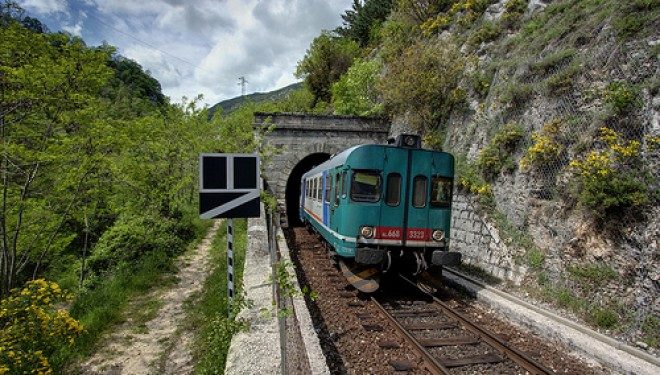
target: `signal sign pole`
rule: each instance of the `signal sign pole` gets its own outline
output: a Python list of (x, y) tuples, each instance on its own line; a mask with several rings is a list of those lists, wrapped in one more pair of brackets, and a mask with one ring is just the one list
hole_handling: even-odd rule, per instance
[(232, 305), (235, 297), (234, 284), (234, 243), (233, 239), (234, 233), (233, 218), (260, 217), (259, 163), (259, 157), (254, 154), (201, 154), (200, 159), (200, 218), (204, 219), (219, 218), (227, 218), (227, 274), (228, 312), (230, 319), (232, 314)]
[(232, 308), (234, 296), (234, 272), (233, 267), (234, 263), (233, 256), (233, 232), (234, 234), (233, 225), (233, 219), (229, 218), (227, 221), (227, 269), (228, 291), (228, 298), (229, 302), (228, 307), (228, 311), (230, 319), (232, 315)]

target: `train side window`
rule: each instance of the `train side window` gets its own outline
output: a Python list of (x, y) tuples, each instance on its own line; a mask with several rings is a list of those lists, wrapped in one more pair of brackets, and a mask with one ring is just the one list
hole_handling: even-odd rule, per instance
[(312, 181), (312, 199), (316, 199), (316, 187), (317, 183), (316, 178), (313, 178)]
[(417, 208), (421, 208), (426, 206), (427, 194), (427, 177), (419, 175), (413, 178), (413, 190), (412, 194), (413, 194), (412, 201), (413, 207)]
[(322, 182), (321, 177), (318, 177), (316, 178), (317, 182), (317, 187), (316, 192), (317, 200), (319, 200), (319, 202), (322, 198)]
[(438, 176), (434, 176), (432, 180), (431, 195), (430, 204), (434, 207), (450, 207), (452, 196), (452, 179), (450, 178)]
[(381, 188), (381, 179), (380, 172), (376, 171), (355, 171), (352, 176), (351, 193), (351, 199), (358, 202), (376, 202), (380, 200)]
[(324, 202), (329, 204), (330, 200), (331, 182), (331, 178), (330, 174), (326, 174), (325, 179), (325, 187)]
[(348, 184), (347, 173), (344, 171), (342, 174), (342, 198), (345, 198), (347, 195), (347, 188)]
[(393, 206), (398, 206), (400, 202), (401, 184), (401, 175), (397, 173), (391, 173), (387, 175), (386, 188), (386, 204)]
[(340, 200), (340, 192), (342, 188), (342, 182), (341, 175), (340, 173), (336, 173), (335, 178), (335, 198), (334, 205), (338, 207)]

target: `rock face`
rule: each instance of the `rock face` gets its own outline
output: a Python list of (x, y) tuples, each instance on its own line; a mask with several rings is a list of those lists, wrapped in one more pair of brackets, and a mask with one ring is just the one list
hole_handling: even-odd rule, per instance
[[(625, 334), (632, 338), (648, 318), (660, 316), (660, 208), (656, 199), (660, 180), (660, 148), (657, 144), (660, 133), (660, 99), (658, 85), (660, 66), (657, 53), (660, 36), (657, 31), (641, 31), (634, 37), (626, 37), (616, 13), (608, 13), (601, 8), (586, 9), (588, 2), (531, 0), (522, 19), (522, 27), (505, 29), (495, 41), (462, 46), (461, 51), (471, 56), (477, 63), (467, 67), (461, 87), (467, 88), (467, 109), (454, 111), (444, 129), (444, 150), (463, 156), (474, 167), (482, 150), (492, 142), (497, 131), (510, 122), (524, 129), (524, 139), (510, 155), (514, 167), (499, 171), (487, 181), (492, 189), (491, 207), (480, 204), (478, 196), (456, 188), (452, 218), (452, 246), (463, 253), (466, 262), (479, 266), (496, 276), (519, 284), (525, 280), (540, 280), (561, 290), (566, 290), (585, 301), (616, 310), (632, 323)], [(578, 200), (581, 193), (571, 161), (585, 161), (590, 152), (607, 152), (608, 146), (601, 136), (603, 126), (611, 129), (621, 137), (623, 145), (639, 141), (639, 154), (635, 165), (649, 177), (644, 180), (651, 198), (646, 204), (635, 210), (623, 210), (600, 217)], [(559, 124), (555, 134), (559, 150), (555, 157), (522, 169), (520, 163), (547, 126), (553, 120)], [(496, 22), (504, 17), (506, 0), (489, 5), (481, 19)], [(635, 97), (634, 104), (616, 109), (616, 87), (628, 87)], [(470, 78), (477, 71), (490, 77), (487, 93), (474, 92)], [(564, 24), (579, 6), (585, 16), (567, 28)], [(452, 27), (438, 38), (460, 35), (466, 30)], [(532, 265), (529, 260), (530, 247), (541, 254)], [(533, 17), (538, 17), (541, 30), (535, 35)], [(410, 130), (399, 125), (393, 128), (400, 133)], [(559, 37), (547, 37), (559, 29), (563, 30)], [(405, 116), (400, 116), (394, 124), (405, 124)], [(531, 245), (520, 239), (520, 235), (531, 240)], [(494, 221), (493, 211), (500, 216)]]

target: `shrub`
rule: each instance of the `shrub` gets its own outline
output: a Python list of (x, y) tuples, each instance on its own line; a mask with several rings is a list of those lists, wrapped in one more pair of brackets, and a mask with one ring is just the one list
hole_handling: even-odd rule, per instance
[(418, 129), (438, 129), (446, 120), (451, 112), (458, 107), (463, 105), (465, 100), (465, 92), (461, 89), (457, 90), (459, 81), (462, 75), (465, 63), (465, 59), (456, 45), (445, 41), (435, 41), (431, 43), (418, 42), (406, 48), (399, 58), (391, 62), (380, 84), (386, 108), (391, 115), (400, 115), (407, 114), (411, 125)]
[(477, 159), (477, 165), (486, 176), (491, 178), (505, 168), (510, 170), (516, 168), (511, 156), (519, 142), (524, 137), (524, 130), (516, 123), (507, 123), (502, 129), (497, 132), (491, 141), (480, 153)]
[(613, 279), (618, 275), (610, 266), (606, 265), (590, 264), (592, 265), (576, 266), (569, 266), (567, 269), (570, 275), (574, 278), (595, 284), (601, 285)]
[(465, 159), (465, 157), (459, 155), (456, 159), (456, 179), (458, 188), (466, 192), (478, 195), (482, 200), (489, 201), (492, 199), (492, 188), (490, 184), (486, 182), (474, 166)]
[(545, 261), (545, 254), (538, 248), (534, 247), (534, 248), (528, 250), (525, 256), (528, 264), (531, 268), (536, 270), (540, 270), (543, 265)]
[(513, 82), (509, 82), (501, 87), (499, 91), (499, 99), (502, 103), (511, 105), (514, 108), (519, 108), (523, 106), (530, 98), (533, 92), (533, 88), (532, 85), (528, 84)]
[(591, 151), (584, 158), (571, 161), (570, 165), (577, 178), (577, 189), (576, 193), (580, 202), (590, 208), (599, 216), (604, 216), (625, 208), (639, 207), (649, 203), (650, 199), (644, 172), (640, 170), (639, 156), (641, 144), (637, 140), (627, 141), (622, 140), (619, 134), (608, 128), (601, 128), (600, 140), (606, 144), (604, 149)]
[(176, 218), (160, 218), (156, 215), (146, 213), (142, 216), (125, 215), (119, 218), (116, 223), (101, 236), (89, 259), (89, 268), (97, 273), (112, 269), (122, 262), (134, 262), (148, 254), (155, 253), (162, 253), (169, 257), (175, 255), (184, 250), (186, 245), (195, 235), (195, 227), (191, 218), (184, 218), (183, 213)]
[(471, 75), (470, 80), (472, 88), (476, 94), (483, 98), (486, 97), (491, 87), (493, 76), (493, 72), (494, 71), (490, 70), (485, 72), (476, 71)]
[(610, 309), (606, 308), (596, 307), (592, 307), (589, 314), (590, 321), (594, 324), (599, 327), (606, 328), (611, 328), (615, 326), (618, 322), (618, 318), (617, 314)]
[(550, 54), (545, 57), (539, 61), (532, 63), (530, 67), (533, 72), (539, 74), (546, 74), (551, 72), (555, 68), (568, 61), (572, 60), (574, 57), (576, 52), (575, 49), (570, 48), (568, 49), (564, 49)]
[(67, 297), (56, 283), (38, 279), (27, 283), (22, 290), (15, 289), (9, 296), (0, 302), (0, 374), (38, 373), (43, 374), (52, 373), (50, 358), (58, 349), (64, 346), (72, 346), (83, 331), (83, 327), (64, 310), (58, 307)]
[(546, 87), (549, 93), (556, 95), (560, 95), (568, 93), (573, 86), (574, 79), (581, 69), (579, 64), (573, 62), (572, 64), (550, 76), (545, 82)]
[(520, 163), (521, 169), (526, 170), (532, 167), (539, 167), (546, 166), (557, 162), (564, 150), (563, 146), (559, 140), (559, 135), (562, 124), (561, 119), (553, 119), (545, 124), (541, 130), (532, 134), (532, 145), (526, 151), (525, 155), (521, 158)]
[(608, 109), (615, 115), (620, 116), (629, 112), (633, 109), (641, 106), (642, 102), (637, 89), (628, 83), (621, 81), (616, 81), (607, 85), (604, 92), (604, 99)]
[(468, 39), (468, 43), (473, 46), (477, 46), (484, 42), (488, 42), (494, 40), (500, 36), (502, 31), (500, 25), (489, 21), (484, 21), (480, 28), (475, 31), (470, 35)]
[(426, 133), (423, 137), (423, 141), (424, 147), (433, 150), (442, 151), (444, 140), (442, 134), (438, 131), (433, 131), (433, 130)]
[(502, 25), (508, 28), (513, 28), (519, 24), (527, 8), (528, 0), (508, 0), (505, 4), (505, 10), (502, 16), (501, 21)]

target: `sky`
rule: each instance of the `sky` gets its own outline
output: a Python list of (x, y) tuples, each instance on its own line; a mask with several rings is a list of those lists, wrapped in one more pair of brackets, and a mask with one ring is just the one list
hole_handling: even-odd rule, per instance
[(96, 46), (105, 42), (118, 48), (118, 53), (136, 61), (161, 83), (164, 93), (174, 102), (179, 102), (183, 96), (191, 99), (203, 93), (203, 102), (210, 105), (241, 95), (240, 77), (246, 77), (246, 93), (271, 91), (298, 81), (294, 75), (296, 65), (303, 57), (311, 41), (323, 30), (331, 30), (341, 24), (341, 15), (353, 4), (351, 0), (91, 0), (18, 0), (19, 4), (27, 11), (27, 15), (37, 18), (48, 26), (51, 31), (65, 31), (83, 38), (87, 45)]

